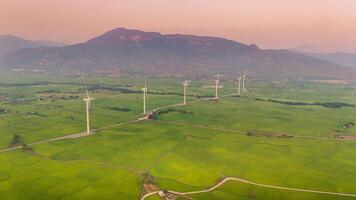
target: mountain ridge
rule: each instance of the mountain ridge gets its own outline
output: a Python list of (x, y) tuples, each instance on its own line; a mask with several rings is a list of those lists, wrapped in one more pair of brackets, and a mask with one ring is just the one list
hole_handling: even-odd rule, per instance
[(54, 47), (55, 46), (66, 46), (64, 45), (66, 44), (57, 42), (45, 40), (38, 40), (36, 41), (28, 40), (14, 35), (6, 34), (4, 35), (0, 35), (0, 57), (4, 56), (12, 51), (25, 48), (36, 48), (44, 46)]
[(276, 78), (309, 78), (348, 79), (356, 77), (356, 70), (327, 61), (286, 50), (267, 50), (258, 48), (255, 44), (248, 45), (235, 41), (217, 37), (176, 34), (166, 34), (121, 28), (117, 28), (91, 39), (86, 42), (62, 47), (43, 47), (31, 49), (22, 49), (14, 51), (4, 56), (0, 61), (1, 67), (6, 70), (21, 69), (37, 69), (54, 72), (78, 72), (89, 73), (97, 71), (114, 71), (120, 73), (178, 74), (209, 75), (217, 73), (223, 73), (233, 76), (247, 70), (252, 77), (269, 79)]
[(310, 52), (297, 50), (295, 50), (293, 51), (297, 52), (313, 57), (329, 61), (339, 65), (346, 66), (356, 69), (356, 53), (343, 52), (327, 53)]

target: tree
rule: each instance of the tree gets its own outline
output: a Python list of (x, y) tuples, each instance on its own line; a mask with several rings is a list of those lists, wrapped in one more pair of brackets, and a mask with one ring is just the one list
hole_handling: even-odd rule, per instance
[(10, 146), (18, 146), (23, 144), (23, 142), (21, 136), (19, 134), (15, 134), (13, 137), (12, 142), (11, 140)]

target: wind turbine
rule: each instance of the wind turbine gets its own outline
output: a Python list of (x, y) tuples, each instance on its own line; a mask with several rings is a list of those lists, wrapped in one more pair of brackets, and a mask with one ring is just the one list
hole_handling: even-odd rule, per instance
[(245, 92), (247, 91), (245, 87), (246, 74), (244, 73), (243, 72), (242, 81), (242, 91)]
[(220, 82), (219, 77), (223, 76), (221, 75), (215, 75), (216, 79), (215, 80), (215, 99), (218, 100), (219, 99), (218, 94), (218, 89), (222, 88), (224, 87), (220, 85)]
[(241, 93), (241, 81), (242, 77), (240, 76), (237, 81), (238, 86), (237, 87), (237, 95), (240, 95)]
[(186, 105), (186, 96), (187, 90), (189, 83), (189, 81), (187, 80), (182, 81), (184, 82), (178, 82), (181, 83), (183, 86), (184, 90), (183, 105)]
[(142, 87), (143, 95), (143, 114), (146, 114), (146, 108), (147, 94), (147, 81), (145, 78), (145, 84), (143, 89)]
[(86, 89), (86, 98), (83, 99), (84, 103), (85, 101), (86, 107), (86, 113), (87, 129), (87, 134), (90, 134), (90, 116), (89, 116), (91, 104), (91, 100), (93, 100), (93, 98), (90, 98), (87, 88)]

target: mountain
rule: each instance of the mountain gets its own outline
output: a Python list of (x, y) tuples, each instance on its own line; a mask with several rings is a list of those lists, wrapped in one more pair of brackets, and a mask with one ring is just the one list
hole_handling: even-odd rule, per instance
[(34, 48), (44, 46), (52, 47), (55, 46), (64, 46), (65, 44), (55, 42), (51, 41), (32, 41), (21, 38), (16, 36), (10, 35), (0, 35), (0, 57), (14, 50), (25, 48)]
[(300, 52), (306, 55), (321, 59), (327, 60), (340, 65), (351, 67), (355, 69), (356, 69), (356, 54), (343, 52), (331, 53), (322, 53), (304, 52)]
[(45, 47), (16, 50), (4, 56), (0, 61), (0, 68), (7, 70), (19, 69), (24, 70), (44, 70), (58, 73), (74, 73), (78, 72), (91, 73), (99, 71), (104, 72), (163, 74), (177, 74), (210, 75), (218, 73), (232, 76), (246, 71), (251, 76), (264, 79), (299, 78), (308, 78), (347, 79), (356, 77), (356, 72), (352, 68), (340, 66), (331, 62), (285, 50), (263, 50), (254, 45), (247, 45), (234, 41), (216, 37), (175, 34), (164, 35), (154, 32), (146, 32), (121, 28), (117, 28), (86, 42), (62, 47)]
[(47, 40), (36, 40), (33, 42), (36, 42), (42, 44), (42, 46), (53, 47), (57, 47), (66, 46), (67, 44), (65, 43), (53, 41)]

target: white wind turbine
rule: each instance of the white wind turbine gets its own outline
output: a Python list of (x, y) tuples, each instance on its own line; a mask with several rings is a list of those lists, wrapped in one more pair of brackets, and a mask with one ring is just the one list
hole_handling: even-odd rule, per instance
[(237, 81), (237, 85), (238, 83), (237, 88), (237, 95), (240, 95), (241, 93), (241, 81), (242, 77), (240, 76)]
[(147, 99), (147, 81), (145, 78), (145, 84), (143, 89), (142, 87), (143, 95), (143, 114), (146, 114), (146, 105), (147, 101), (146, 103)]
[(243, 72), (242, 81), (242, 91), (245, 92), (247, 91), (245, 87), (246, 74), (244, 73)]
[(218, 94), (218, 89), (224, 88), (222, 87), (224, 86), (220, 85), (220, 81), (219, 78), (223, 75), (215, 75), (216, 79), (215, 80), (215, 99), (218, 100), (219, 99)]
[(183, 105), (186, 105), (187, 102), (186, 99), (187, 87), (188, 89), (189, 81), (187, 80), (182, 81), (184, 82), (178, 82), (182, 84), (184, 89), (183, 90), (184, 93), (183, 98)]
[(90, 134), (90, 114), (89, 116), (91, 104), (91, 100), (93, 100), (93, 98), (90, 98), (87, 88), (86, 89), (86, 98), (83, 99), (84, 103), (85, 101), (86, 107), (86, 113), (87, 129), (87, 134)]

